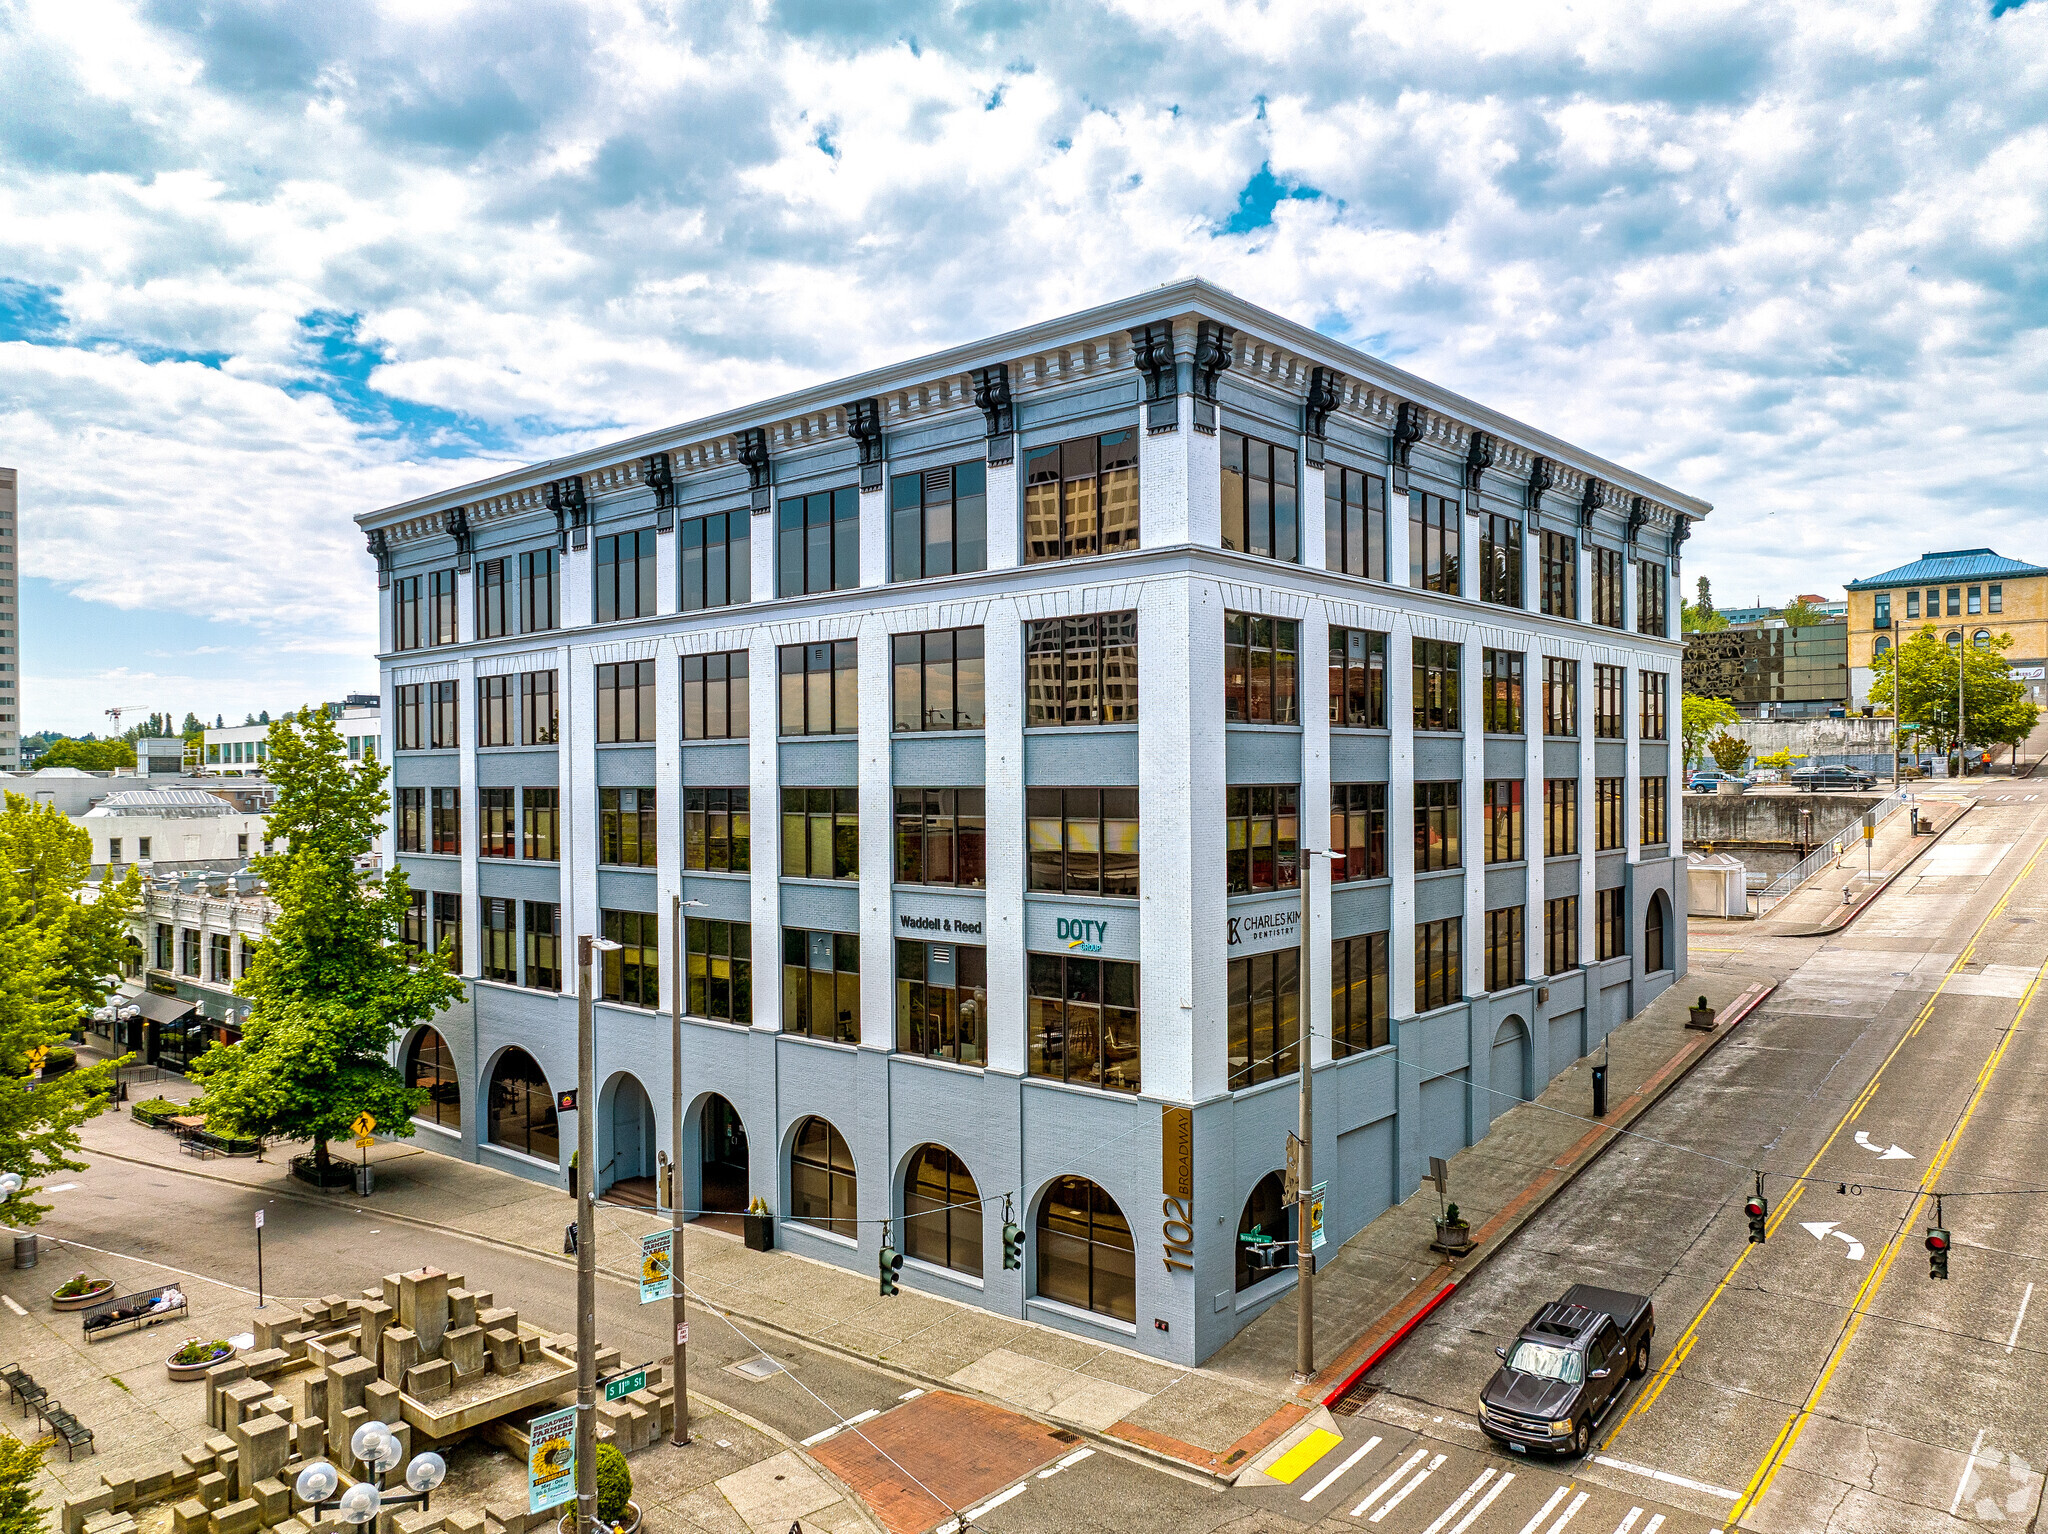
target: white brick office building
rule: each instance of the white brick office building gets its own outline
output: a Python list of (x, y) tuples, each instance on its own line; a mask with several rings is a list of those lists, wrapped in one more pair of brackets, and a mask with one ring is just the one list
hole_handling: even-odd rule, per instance
[[(572, 1135), (547, 1098), (575, 1078), (573, 935), (604, 931), (622, 940), (597, 1006), (599, 1182), (649, 1176), (669, 1134), (670, 902), (686, 898), (684, 1189), (693, 1208), (769, 1203), (783, 1245), (871, 1272), (888, 1219), (912, 1285), (1192, 1363), (1293, 1284), (1242, 1268), (1239, 1229), (1276, 1226), (1277, 1177), (1295, 1110), (1298, 835), (1345, 858), (1312, 861), (1314, 926), (1306, 945), (1318, 1103), (1315, 1158), (1336, 1243), (1416, 1188), (1428, 1155), (1462, 1147), (1686, 971), (1675, 811), (1678, 545), (1707, 506), (1196, 282), (364, 516), (383, 606), (382, 701), (395, 786), (392, 852), (420, 895), (418, 937), (454, 939), (472, 996), (403, 1047), (434, 1100), (424, 1142), (533, 1176), (559, 1176)], [(1162, 1112), (1193, 1111), (1193, 1198), (1162, 1187)], [(1022, 1272), (1000, 1266), (1005, 1194), (1028, 1238)]]

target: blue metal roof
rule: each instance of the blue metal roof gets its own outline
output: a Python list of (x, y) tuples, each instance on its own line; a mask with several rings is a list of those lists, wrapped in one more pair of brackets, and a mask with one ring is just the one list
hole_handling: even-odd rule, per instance
[(1862, 590), (1936, 584), (1948, 581), (2011, 577), (2048, 576), (2048, 569), (2004, 557), (1987, 548), (1925, 553), (1919, 560), (1876, 576), (1849, 582), (1846, 590)]

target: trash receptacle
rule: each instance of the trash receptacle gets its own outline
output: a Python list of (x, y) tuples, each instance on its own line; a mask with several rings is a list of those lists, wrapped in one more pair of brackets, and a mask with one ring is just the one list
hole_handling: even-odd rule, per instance
[(14, 1265), (16, 1269), (33, 1268), (38, 1265), (38, 1237), (33, 1233), (17, 1233), (14, 1238)]
[(355, 1180), (355, 1191), (360, 1196), (368, 1196), (374, 1192), (375, 1178), (374, 1165), (364, 1162), (357, 1165)]

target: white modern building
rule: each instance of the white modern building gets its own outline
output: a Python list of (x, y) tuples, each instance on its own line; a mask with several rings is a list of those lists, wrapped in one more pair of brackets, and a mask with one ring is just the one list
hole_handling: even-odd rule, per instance
[[(904, 1283), (1188, 1364), (1206, 1357), (1294, 1282), (1250, 1267), (1238, 1234), (1289, 1226), (1279, 1197), (1307, 1010), (1329, 1238), (1340, 1243), (1418, 1186), (1429, 1157), (1466, 1146), (1685, 972), (1685, 866), (1675, 837), (1678, 554), (1705, 504), (1195, 280), (1104, 307), (364, 515), (382, 597), (382, 693), (395, 779), (390, 849), (416, 891), (415, 940), (450, 944), (472, 994), (400, 1047), (430, 1102), (421, 1142), (532, 1177), (560, 1177), (574, 1125), (552, 1096), (576, 1078), (576, 938), (605, 934), (596, 1027), (599, 1183), (649, 1178), (670, 1138), (670, 1005), (684, 1014), (683, 1194), (690, 1208), (731, 1210), (765, 1199), (789, 1248), (871, 1272), (885, 1235), (909, 1257)], [(1023, 1268), (1001, 1264), (1006, 1216), (1024, 1231)]]
[(188, 871), (210, 870), (228, 872), (245, 868), (250, 858), (271, 851), (265, 814), (245, 812), (222, 796), (192, 786), (133, 788), (119, 786), (129, 780), (113, 780), (110, 791), (76, 820), (92, 835), (94, 876), (110, 866), (118, 874), (130, 865), (175, 867)]
[[(204, 772), (231, 775), (262, 771), (268, 760), (269, 724), (247, 724), (240, 726), (213, 728), (204, 731), (203, 761), (194, 765)], [(352, 760), (381, 758), (381, 726), (377, 699), (373, 696), (353, 694), (341, 703), (327, 705)]]

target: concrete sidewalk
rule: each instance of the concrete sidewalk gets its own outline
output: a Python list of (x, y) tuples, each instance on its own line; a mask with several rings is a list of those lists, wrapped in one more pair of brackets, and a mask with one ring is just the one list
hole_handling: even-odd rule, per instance
[(1849, 924), (1905, 870), (1925, 855), (1958, 820), (1975, 807), (1975, 798), (1943, 797), (1915, 792), (1915, 802), (1924, 822), (1933, 821), (1933, 834), (1912, 835), (1910, 810), (1902, 810), (1877, 827), (1868, 851), (1860, 840), (1854, 841), (1840, 858), (1822, 867), (1761, 919), (1760, 930), (1786, 936), (1825, 936)]
[[(910, 1291), (883, 1300), (872, 1278), (781, 1251), (752, 1253), (736, 1237), (695, 1224), (687, 1232), (687, 1281), (693, 1297), (747, 1323), (887, 1368), (923, 1385), (948, 1387), (1211, 1474), (1228, 1475), (1285, 1431), (1452, 1275), (1469, 1272), (1559, 1191), (1727, 1031), (1687, 1032), (1685, 1010), (1700, 993), (1722, 1010), (1771, 977), (1742, 970), (1702, 969), (1614, 1033), (1608, 1045), (1611, 1109), (1605, 1122), (1590, 1120), (1590, 1061), (1576, 1062), (1539, 1097), (1496, 1120), (1491, 1135), (1451, 1160), (1452, 1192), (1476, 1230), (1476, 1251), (1452, 1265), (1429, 1251), (1437, 1205), (1433, 1190), (1386, 1211), (1326, 1260), (1317, 1279), (1317, 1379), (1297, 1392), (1293, 1382), (1294, 1306), (1280, 1300), (1201, 1368), (1186, 1370), (1027, 1322)], [(409, 1221), (560, 1261), (562, 1233), (575, 1211), (566, 1193), (397, 1141), (379, 1141), (367, 1154), (377, 1168), (377, 1190), (367, 1202), (345, 1193), (321, 1195), (288, 1177), (285, 1147), (272, 1147), (265, 1159), (190, 1160), (171, 1137), (116, 1112), (86, 1126), (87, 1152), (264, 1189), (271, 1196), (362, 1205), (388, 1220)], [(637, 1236), (668, 1222), (652, 1212), (606, 1206), (600, 1211), (599, 1265), (622, 1278), (637, 1278)], [(172, 1080), (163, 1094), (186, 1099), (196, 1089)]]

